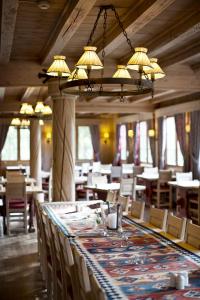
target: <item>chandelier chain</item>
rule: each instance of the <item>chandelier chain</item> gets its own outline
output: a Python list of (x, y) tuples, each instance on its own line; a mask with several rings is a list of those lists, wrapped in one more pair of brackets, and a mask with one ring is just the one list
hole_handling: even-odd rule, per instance
[[(104, 12), (104, 16), (103, 31), (102, 47), (102, 63), (104, 66), (105, 58), (105, 48), (106, 38), (106, 34), (107, 18), (107, 9), (105, 9)], [(104, 73), (104, 68), (102, 68), (101, 71), (101, 76), (103, 79)], [(103, 87), (101, 83), (100, 91), (104, 90), (103, 89)]]
[(98, 24), (99, 19), (103, 11), (103, 7), (100, 7), (98, 14), (93, 27), (88, 40), (87, 45), (88, 46), (91, 44), (93, 36), (95, 32), (96, 28)]
[(113, 5), (111, 9), (113, 10), (113, 11), (120, 27), (124, 36), (125, 36), (127, 42), (132, 52), (133, 50), (134, 52), (134, 49), (131, 43), (131, 41), (128, 37), (128, 35), (123, 25), (123, 24), (120, 19), (119, 15), (116, 10), (114, 6)]

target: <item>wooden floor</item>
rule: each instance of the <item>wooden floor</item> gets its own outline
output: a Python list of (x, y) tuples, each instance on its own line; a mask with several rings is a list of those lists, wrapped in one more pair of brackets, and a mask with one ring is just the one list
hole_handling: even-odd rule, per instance
[(14, 236), (9, 237), (5, 236), (0, 238), (0, 300), (32, 300), (47, 299), (44, 284), (42, 280), (41, 273), (39, 268), (39, 264), (37, 252), (37, 240), (36, 233), (30, 233), (26, 235), (24, 234), (18, 234)]

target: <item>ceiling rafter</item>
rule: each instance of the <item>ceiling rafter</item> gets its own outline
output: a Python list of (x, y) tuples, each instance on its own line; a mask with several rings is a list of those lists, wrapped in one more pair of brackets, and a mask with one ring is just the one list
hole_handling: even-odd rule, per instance
[(11, 54), (14, 36), (15, 27), (18, 8), (19, 2), (18, 0), (2, 0), (1, 3), (1, 9), (2, 13), (1, 18), (1, 35), (0, 46), (1, 44), (0, 51), (0, 63), (5, 64), (9, 62)]
[(55, 27), (55, 28), (46, 44), (46, 46), (41, 55), (41, 61), (44, 65), (49, 63), (52, 59), (54, 55), (61, 53), (64, 48), (69, 41), (78, 29), (81, 24), (91, 9), (95, 5), (96, 0), (69, 0), (66, 5)]
[[(136, 33), (151, 21), (165, 10), (168, 6), (172, 4), (175, 0), (152, 0), (150, 1), (144, 1), (141, 6), (138, 5), (130, 10), (129, 10), (123, 23), (125, 28), (128, 35), (128, 36), (132, 35)], [(118, 47), (124, 42), (124, 38), (123, 34), (116, 24), (113, 29), (112, 28), (108, 34), (107, 40), (107, 44), (105, 45), (105, 49), (106, 55), (108, 55), (113, 52), (112, 51)], [(101, 44), (97, 42), (99, 51), (100, 53), (102, 46)], [(133, 17), (134, 15), (134, 19), (133, 21)]]

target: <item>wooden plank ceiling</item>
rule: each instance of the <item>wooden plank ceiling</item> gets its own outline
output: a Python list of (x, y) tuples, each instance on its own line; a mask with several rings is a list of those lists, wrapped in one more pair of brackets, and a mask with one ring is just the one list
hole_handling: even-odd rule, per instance
[[(37, 76), (38, 72), (48, 67), (54, 54), (66, 55), (68, 64), (71, 70), (82, 53), (83, 48), (86, 44), (98, 12), (99, 6), (113, 4), (119, 14), (133, 46), (143, 46), (149, 49), (149, 57), (157, 57), (166, 74), (166, 78), (158, 80), (155, 84), (155, 94), (153, 99), (148, 95), (128, 97), (125, 103), (121, 103), (117, 97), (94, 97), (80, 98), (77, 102), (76, 107), (77, 115), (81, 117), (91, 117), (108, 114), (113, 114), (121, 116), (131, 114), (148, 113), (160, 108), (196, 100), (200, 100), (200, 4), (199, 0), (78, 0), (49, 0), (49, 9), (41, 10), (38, 6), (38, 0), (1, 0), (0, 69), (0, 115), (4, 115), (19, 112), (21, 103), (26, 101), (35, 104), (37, 100), (43, 100), (50, 103), (47, 86), (43, 85)], [(131, 55), (130, 50), (112, 12), (108, 11), (107, 33), (105, 49), (106, 54), (105, 63), (105, 74), (111, 76), (115, 69), (117, 64), (122, 63), (126, 64)], [(101, 56), (102, 44), (102, 30), (103, 18), (101, 18), (93, 40), (93, 45), (98, 47), (98, 52)]]

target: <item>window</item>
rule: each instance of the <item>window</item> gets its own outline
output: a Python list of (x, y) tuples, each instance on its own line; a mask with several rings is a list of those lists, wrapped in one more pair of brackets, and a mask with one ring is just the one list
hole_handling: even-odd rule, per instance
[(167, 119), (166, 117), (165, 123), (166, 129), (165, 127), (166, 133), (166, 159), (167, 165), (178, 166), (183, 166), (184, 162), (183, 161), (183, 157), (181, 152), (179, 143), (177, 139), (176, 130), (175, 121), (174, 117), (168, 117)]
[(89, 160), (93, 159), (93, 149), (91, 135), (89, 126), (78, 126), (78, 159), (83, 160)]
[(10, 126), (8, 132), (6, 139), (5, 144), (2, 151), (2, 160), (12, 161), (21, 160), (29, 160), (30, 158), (30, 130), (28, 129), (17, 128), (13, 126)]
[(121, 160), (126, 160), (127, 156), (127, 146), (126, 131), (126, 127), (125, 125), (121, 125), (120, 128), (120, 150)]
[(152, 165), (152, 157), (151, 153), (150, 144), (148, 133), (147, 122), (143, 121), (145, 122), (140, 122), (140, 161), (143, 163), (151, 163)]

